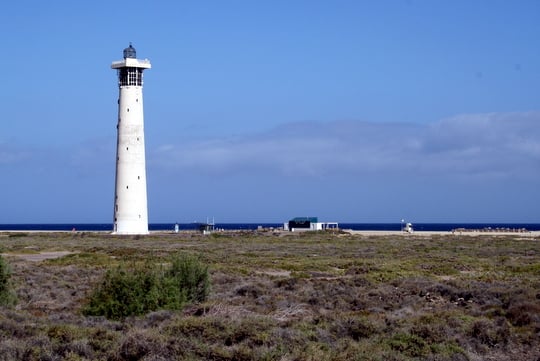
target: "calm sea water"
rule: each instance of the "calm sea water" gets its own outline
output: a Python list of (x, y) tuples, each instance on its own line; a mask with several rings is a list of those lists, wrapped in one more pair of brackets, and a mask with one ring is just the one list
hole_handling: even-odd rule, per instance
[[(450, 231), (457, 228), (476, 229), (492, 228), (525, 229), (529, 231), (540, 231), (540, 223), (415, 223), (413, 226), (415, 231)], [(78, 231), (112, 231), (112, 224), (87, 224), (67, 223), (65, 224), (0, 224), (0, 231), (12, 230), (21, 231), (70, 231), (74, 229)], [(339, 223), (340, 229), (365, 230), (388, 231), (399, 231), (402, 225), (399, 223)], [(254, 230), (261, 226), (265, 228), (279, 228), (283, 227), (283, 223), (216, 223), (215, 227), (219, 229), (232, 230)], [(174, 223), (154, 223), (149, 225), (150, 231), (161, 231), (174, 230)], [(180, 230), (197, 230), (199, 227), (199, 223), (182, 223), (178, 225)]]

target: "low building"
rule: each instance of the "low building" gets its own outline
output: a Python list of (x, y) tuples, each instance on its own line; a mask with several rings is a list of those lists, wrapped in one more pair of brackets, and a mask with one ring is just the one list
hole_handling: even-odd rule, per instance
[(284, 229), (292, 232), (297, 231), (310, 231), (333, 230), (337, 230), (339, 227), (337, 222), (318, 222), (318, 217), (295, 217), (284, 224)]

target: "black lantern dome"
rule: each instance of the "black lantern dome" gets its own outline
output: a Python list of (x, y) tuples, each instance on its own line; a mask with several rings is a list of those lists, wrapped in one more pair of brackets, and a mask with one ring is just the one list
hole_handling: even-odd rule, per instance
[(136, 58), (136, 52), (135, 47), (134, 49), (131, 43), (130, 43), (129, 47), (124, 49), (123, 51), (123, 55), (124, 59), (129, 58)]

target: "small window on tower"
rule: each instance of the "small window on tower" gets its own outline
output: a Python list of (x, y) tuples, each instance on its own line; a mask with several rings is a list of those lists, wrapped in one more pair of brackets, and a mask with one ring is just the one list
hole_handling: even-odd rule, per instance
[(129, 112), (129, 108), (127, 108), (127, 112)]

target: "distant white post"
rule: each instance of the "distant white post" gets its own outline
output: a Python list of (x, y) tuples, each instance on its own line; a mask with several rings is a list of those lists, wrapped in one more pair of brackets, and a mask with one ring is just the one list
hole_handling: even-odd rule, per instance
[(111, 69), (117, 69), (119, 90), (118, 106), (117, 145), (113, 234), (148, 234), (147, 192), (146, 183), (143, 100), (143, 70), (151, 68), (150, 61), (136, 59), (136, 52), (131, 44), (123, 52), (123, 60), (112, 62)]

